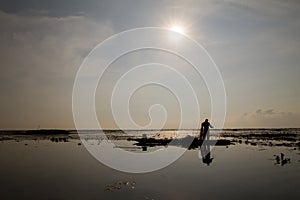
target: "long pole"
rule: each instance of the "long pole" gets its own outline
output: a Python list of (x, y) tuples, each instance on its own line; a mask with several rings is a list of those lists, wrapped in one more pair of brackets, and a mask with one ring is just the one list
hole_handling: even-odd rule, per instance
[(197, 133), (197, 135), (200, 140), (200, 138), (201, 131), (200, 126), (201, 120), (199, 119), (197, 130), (198, 135)]

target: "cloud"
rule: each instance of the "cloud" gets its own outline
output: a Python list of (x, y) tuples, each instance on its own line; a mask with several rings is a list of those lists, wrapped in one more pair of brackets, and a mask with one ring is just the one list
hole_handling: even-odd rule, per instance
[(91, 9), (99, 4), (97, 0), (87, 0), (83, 1), (79, 0), (38, 0), (39, 1), (33, 0), (20, 1), (16, 0), (0, 0), (0, 9), (8, 13), (12, 13), (20, 15), (36, 15), (34, 14), (61, 17), (72, 16), (86, 11)]
[(269, 109), (267, 110), (263, 113), (270, 115), (276, 114), (274, 111), (274, 109)]
[[(260, 109), (256, 110), (255, 114), (256, 113), (258, 115), (271, 115), (278, 114), (273, 110), (275, 109), (269, 109), (265, 110)], [(282, 114), (281, 112), (280, 114)]]
[(260, 109), (259, 108), (256, 112), (256, 114), (260, 114), (262, 110)]
[(241, 117), (236, 123), (244, 124), (245, 127), (295, 127), (299, 127), (300, 125), (300, 115), (299, 113), (291, 112), (286, 112), (278, 110), (272, 109), (257, 109), (256, 111), (248, 113), (244, 113)]
[(277, 111), (274, 109), (258, 109), (254, 112), (250, 113), (245, 113), (244, 116), (253, 117), (255, 118), (260, 117), (282, 117), (286, 116), (295, 115), (296, 113), (289, 112)]
[[(67, 68), (69, 69), (75, 66), (78, 67), (79, 61), (98, 43), (113, 33), (111, 28), (108, 23), (102, 22), (94, 22), (83, 17), (73, 16), (62, 18), (40, 17), (22, 17), (17, 15), (0, 12), (0, 20), (2, 28), (0, 33), (1, 35), (1, 45), (0, 49), (2, 56), (1, 70), (5, 69), (6, 74), (1, 74), (7, 76), (14, 77), (22, 70), (22, 75), (26, 75), (27, 70), (38, 72), (42, 69), (46, 72), (60, 74)], [(11, 68), (18, 71), (12, 74)]]
[(1, 113), (0, 128), (17, 127), (24, 128), (35, 127), (39, 124), (43, 127), (72, 127), (71, 97), (74, 78), (79, 67), (84, 58), (92, 49), (96, 45), (114, 33), (113, 29), (109, 21), (94, 21), (83, 16), (52, 17), (46, 16), (34, 17), (36, 16), (22, 16), (15, 14), (7, 13), (0, 11), (0, 21), (1, 25), (0, 36), (0, 53), (1, 57), (0, 74), (0, 94), (1, 100), (0, 109)]

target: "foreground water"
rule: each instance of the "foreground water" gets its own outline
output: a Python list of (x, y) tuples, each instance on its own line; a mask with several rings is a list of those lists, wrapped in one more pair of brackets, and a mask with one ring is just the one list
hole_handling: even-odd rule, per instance
[[(185, 152), (183, 156), (172, 164), (160, 170), (149, 173), (139, 174), (124, 173), (112, 169), (102, 164), (91, 156), (82, 144), (76, 134), (48, 134), (42, 135), (18, 133), (2, 133), (0, 145), (0, 186), (1, 199), (197, 199), (204, 198), (221, 199), (300, 199), (300, 171), (299, 129), (284, 130), (230, 130), (222, 132), (222, 137), (231, 141), (230, 145), (214, 147), (211, 152), (211, 163), (206, 163), (203, 159), (199, 159), (199, 149), (194, 148)], [(119, 132), (110, 132), (106, 135), (120, 148), (136, 152), (144, 150), (133, 141), (128, 141), (126, 136)], [(173, 137), (174, 132), (169, 131), (162, 133), (163, 137)], [(169, 148), (158, 146), (148, 147), (147, 151), (154, 151), (160, 148)], [(153, 136), (151, 131), (146, 133)], [(192, 131), (186, 131), (192, 135)], [(143, 131), (138, 134), (145, 134)]]

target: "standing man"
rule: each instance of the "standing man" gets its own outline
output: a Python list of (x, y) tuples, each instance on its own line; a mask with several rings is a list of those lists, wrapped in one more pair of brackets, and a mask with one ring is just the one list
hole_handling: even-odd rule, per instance
[(209, 128), (213, 128), (213, 127), (208, 121), (208, 119), (204, 119), (206, 120), (201, 124), (200, 139), (204, 140), (207, 135), (208, 137), (206, 138), (209, 139), (209, 135), (208, 135), (209, 133)]

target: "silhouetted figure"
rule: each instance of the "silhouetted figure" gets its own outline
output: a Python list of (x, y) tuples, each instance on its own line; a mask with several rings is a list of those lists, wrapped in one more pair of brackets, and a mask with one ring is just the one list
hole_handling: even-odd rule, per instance
[(213, 127), (208, 121), (208, 119), (204, 119), (206, 120), (201, 124), (200, 139), (204, 140), (207, 135), (207, 139), (209, 139), (209, 133), (208, 135), (209, 131), (209, 128), (213, 128)]

